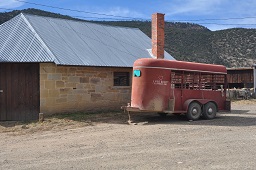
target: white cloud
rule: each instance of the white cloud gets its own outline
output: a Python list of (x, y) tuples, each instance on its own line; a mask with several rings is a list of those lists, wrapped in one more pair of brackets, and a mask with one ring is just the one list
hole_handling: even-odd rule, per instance
[(146, 17), (141, 13), (125, 8), (118, 7), (114, 7), (112, 8), (111, 8), (107, 10), (100, 12), (98, 13), (103, 13), (109, 15), (118, 16), (122, 16), (134, 18), (141, 18)]
[[(86, 7), (80, 7), (82, 6), (75, 8), (82, 11), (91, 11), (96, 14), (90, 14), (88, 13), (83, 16), (88, 17), (95, 17), (95, 19), (99, 18), (112, 18), (109, 20), (114, 19), (122, 19), (127, 20), (130, 18), (148, 18), (148, 17), (141, 13), (134, 10), (132, 10), (128, 8), (118, 7), (119, 6), (113, 7), (107, 7), (103, 8), (99, 7), (94, 7), (90, 6), (90, 8)], [(76, 14), (81, 16), (81, 13), (78, 14)], [(104, 14), (102, 15), (96, 15), (98, 14)], [(121, 17), (115, 17), (117, 16), (123, 16)], [(73, 13), (72, 15), (74, 15)]]
[[(239, 11), (237, 7), (237, 9), (238, 15), (234, 14), (230, 15), (222, 16), (222, 18), (226, 18), (228, 20), (212, 21), (214, 24), (215, 22), (218, 24), (212, 25), (207, 25), (207, 26), (209, 29), (214, 31), (215, 30), (225, 29), (232, 28), (256, 28), (256, 18), (255, 14), (253, 14), (254, 11), (247, 13), (249, 11), (244, 11), (244, 13), (242, 12), (244, 8), (240, 8), (240, 10)], [(238, 18), (236, 19), (231, 19), (233, 18)]]
[(233, 15), (246, 16), (255, 16), (256, 14), (255, 8), (256, 4), (256, 1), (254, 0), (244, 0), (242, 1), (237, 1), (233, 2), (231, 8), (229, 9), (230, 13), (235, 14)]
[(177, 0), (175, 0), (169, 4), (168, 7), (170, 12), (166, 12), (167, 17), (168, 16), (171, 15), (186, 14), (184, 15), (191, 14), (201, 15), (204, 14), (210, 14), (216, 12), (216, 11), (223, 2), (225, 2), (225, 0), (185, 0), (181, 1)]
[[(238, 27), (249, 28), (256, 28), (256, 23), (256, 19), (254, 18), (251, 19), (246, 17), (256, 17), (256, 9), (255, 11), (256, 1), (254, 0), (245, 0), (241, 1), (233, 0), (185, 0), (181, 1), (177, 0), (173, 0), (171, 3), (165, 4), (165, 10), (166, 16), (166, 20), (173, 20), (177, 19), (177, 21), (182, 20), (199, 20), (197, 21), (188, 21), (191, 22), (198, 23), (205, 26), (211, 30), (216, 30), (232, 28)], [(245, 18), (243, 19), (231, 19), (233, 18)], [(217, 19), (215, 20), (206, 20), (208, 19)], [(245, 24), (252, 24), (250, 25), (243, 25)], [(202, 24), (207, 22), (208, 24)], [(209, 23), (214, 23), (210, 25)], [(220, 20), (225, 19), (227, 20)]]
[(1, 0), (0, 5), (1, 8), (10, 8), (8, 9), (15, 8), (19, 7), (25, 4), (23, 2), (19, 2), (14, 0)]

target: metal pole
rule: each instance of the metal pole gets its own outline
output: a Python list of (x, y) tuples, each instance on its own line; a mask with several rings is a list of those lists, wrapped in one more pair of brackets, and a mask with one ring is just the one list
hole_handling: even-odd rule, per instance
[(254, 87), (253, 91), (254, 89), (254, 95), (256, 91), (256, 64), (254, 64), (253, 67), (253, 72), (254, 84), (253, 88)]

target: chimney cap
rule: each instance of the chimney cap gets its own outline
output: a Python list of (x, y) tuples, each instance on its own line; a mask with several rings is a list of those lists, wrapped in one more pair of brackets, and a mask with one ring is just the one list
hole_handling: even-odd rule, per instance
[(155, 12), (157, 13), (153, 13), (152, 15), (157, 15), (155, 14), (160, 15), (166, 15), (163, 13)]

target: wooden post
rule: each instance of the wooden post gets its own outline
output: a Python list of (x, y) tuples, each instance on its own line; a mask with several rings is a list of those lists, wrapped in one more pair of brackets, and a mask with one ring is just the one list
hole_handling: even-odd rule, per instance
[(39, 113), (39, 122), (43, 122), (44, 120), (44, 114), (43, 113)]

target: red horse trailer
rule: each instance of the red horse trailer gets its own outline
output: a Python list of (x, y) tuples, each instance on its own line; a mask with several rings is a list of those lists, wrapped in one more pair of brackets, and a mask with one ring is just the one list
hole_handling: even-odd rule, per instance
[(197, 63), (189, 62), (160, 59), (154, 59), (144, 58), (135, 61), (133, 68), (133, 77), (132, 86), (131, 103), (122, 108), (129, 112), (156, 112), (163, 116), (168, 113), (179, 114), (185, 113), (188, 119), (193, 120), (197, 120), (202, 116), (206, 119), (211, 119), (215, 117), (217, 111), (225, 111), (230, 110), (230, 101), (226, 99), (227, 75), (226, 67), (219, 65)]

